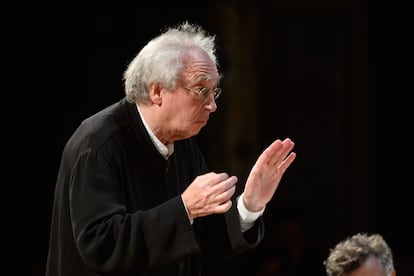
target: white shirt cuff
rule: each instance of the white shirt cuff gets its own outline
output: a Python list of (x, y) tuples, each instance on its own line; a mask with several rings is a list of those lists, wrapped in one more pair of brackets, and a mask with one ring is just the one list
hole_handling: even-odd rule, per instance
[(237, 201), (237, 207), (239, 214), (241, 225), (242, 232), (243, 232), (251, 228), (256, 220), (264, 213), (265, 209), (265, 208), (257, 212), (254, 212), (247, 210), (244, 204), (243, 199), (243, 195), (245, 194), (241, 194)]
[(190, 224), (192, 225), (194, 221), (194, 220), (190, 218), (187, 207), (184, 202), (183, 197), (182, 199), (182, 195), (181, 194), (181, 199), (186, 211), (187, 215), (189, 219)]

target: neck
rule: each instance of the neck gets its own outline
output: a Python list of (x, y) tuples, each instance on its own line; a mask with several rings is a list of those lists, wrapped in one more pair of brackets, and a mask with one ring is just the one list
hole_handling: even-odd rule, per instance
[(152, 107), (149, 105), (137, 105), (138, 110), (143, 120), (147, 126), (160, 141), (165, 145), (166, 145), (172, 141), (169, 137), (165, 132), (161, 126), (162, 124), (162, 115), (157, 112), (156, 107)]

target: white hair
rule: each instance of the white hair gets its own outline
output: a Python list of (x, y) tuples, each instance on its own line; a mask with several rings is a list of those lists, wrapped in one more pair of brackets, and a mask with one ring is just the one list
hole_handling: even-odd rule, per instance
[(175, 87), (177, 79), (185, 65), (183, 57), (189, 49), (196, 47), (200, 48), (205, 51), (218, 68), (215, 45), (215, 37), (206, 33), (206, 31), (196, 24), (191, 24), (186, 21), (174, 27), (170, 27), (147, 43), (130, 63), (124, 73), (124, 84), (126, 97), (129, 102), (137, 103), (144, 102), (148, 99), (148, 88), (151, 83), (160, 83), (171, 90)]

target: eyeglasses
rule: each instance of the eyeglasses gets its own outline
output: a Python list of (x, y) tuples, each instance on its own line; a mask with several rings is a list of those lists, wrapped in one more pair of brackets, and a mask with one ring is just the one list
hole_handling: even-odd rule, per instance
[(197, 94), (200, 100), (206, 100), (209, 94), (212, 93), (214, 100), (216, 100), (220, 95), (222, 91), (223, 90), (219, 87), (209, 90), (208, 88), (204, 87), (202, 87), (198, 89), (191, 88), (186, 86), (181, 86), (184, 88), (188, 90)]

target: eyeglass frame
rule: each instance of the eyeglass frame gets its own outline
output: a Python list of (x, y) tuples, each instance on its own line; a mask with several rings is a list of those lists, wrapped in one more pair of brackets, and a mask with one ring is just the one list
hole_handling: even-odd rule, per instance
[(218, 100), (216, 99), (221, 95), (222, 91), (223, 90), (219, 87), (216, 87), (212, 89), (209, 89), (205, 87), (201, 87), (200, 89), (191, 88), (187, 86), (183, 85), (178, 85), (192, 92), (196, 93), (201, 100), (206, 100), (209, 94), (212, 93), (213, 95), (214, 100)]

